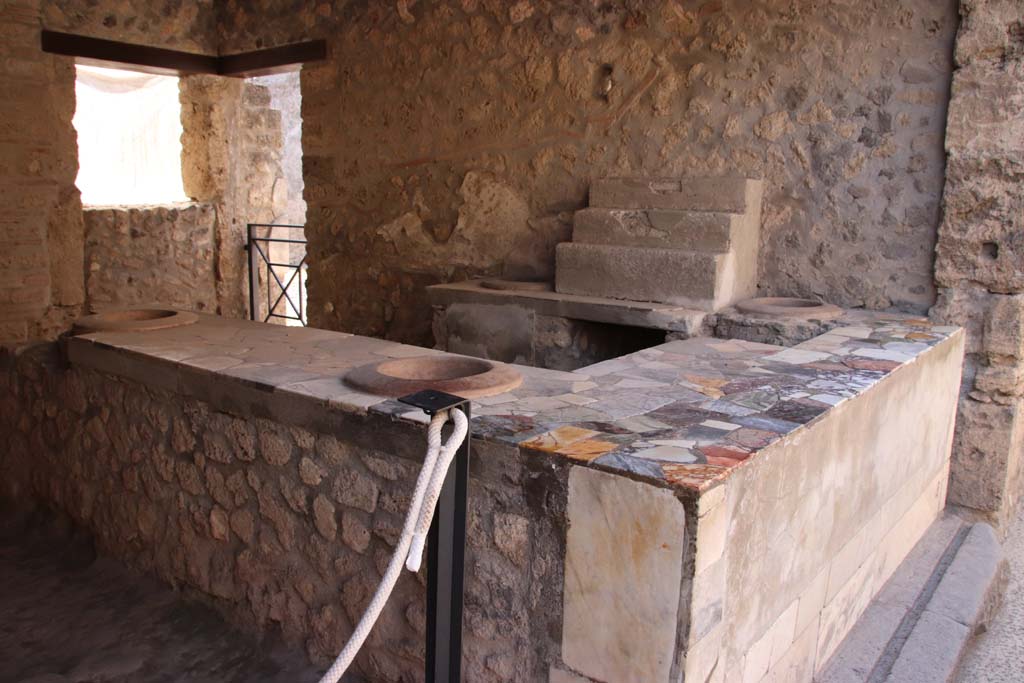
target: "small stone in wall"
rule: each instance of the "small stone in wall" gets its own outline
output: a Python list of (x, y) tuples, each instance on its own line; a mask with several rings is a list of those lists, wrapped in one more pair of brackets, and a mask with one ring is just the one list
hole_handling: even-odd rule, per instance
[(371, 479), (353, 470), (343, 470), (335, 480), (333, 488), (333, 497), (340, 503), (348, 507), (352, 507), (372, 513), (376, 508), (379, 495), (378, 485)]
[(532, 3), (527, 0), (520, 0), (509, 8), (509, 18), (513, 24), (518, 24), (530, 17), (535, 12)]
[(403, 465), (391, 459), (371, 456), (363, 456), (363, 461), (367, 468), (374, 474), (384, 479), (391, 481), (399, 480), (406, 471)]
[(371, 536), (370, 532), (366, 525), (359, 519), (356, 513), (346, 512), (342, 518), (342, 540), (350, 547), (357, 552), (361, 553), (365, 552), (369, 545)]
[(229, 538), (229, 531), (230, 525), (228, 516), (224, 509), (215, 506), (210, 513), (210, 524), (211, 534), (216, 540), (227, 541)]
[(251, 511), (244, 509), (240, 509), (232, 512), (230, 516), (230, 526), (232, 530), (237, 536), (247, 543), (252, 543), (255, 533), (255, 518)]
[(282, 476), (279, 479), (279, 486), (283, 496), (291, 509), (298, 513), (308, 513), (308, 501), (306, 489), (293, 480), (288, 477)]
[(228, 490), (232, 495), (235, 506), (239, 506), (245, 504), (249, 499), (249, 491), (247, 482), (243, 473), (239, 471), (232, 474), (226, 479), (226, 485)]
[(497, 513), (494, 518), (494, 535), (495, 543), (501, 552), (516, 565), (521, 567), (526, 564), (529, 542), (529, 521), (525, 518), (515, 514)]
[(322, 494), (317, 496), (313, 503), (313, 513), (315, 525), (318, 531), (326, 540), (330, 541), (335, 539), (337, 535), (337, 528), (336, 511), (334, 505)]
[(391, 520), (389, 516), (378, 513), (374, 518), (373, 529), (373, 533), (392, 547), (396, 545), (401, 532), (400, 526)]
[(308, 457), (303, 457), (299, 464), (299, 475), (303, 483), (309, 486), (318, 486), (321, 482), (326, 473), (320, 466)]
[(361, 617), (369, 597), (375, 586), (370, 585), (371, 581), (376, 581), (364, 572), (358, 572), (346, 581), (342, 589), (342, 603), (352, 621), (357, 622)]
[(339, 612), (337, 606), (329, 604), (324, 606), (318, 613), (314, 613), (311, 620), (312, 636), (309, 640), (307, 646), (314, 657), (333, 657), (344, 645), (344, 638), (347, 631), (344, 617)]
[(256, 454), (256, 441), (254, 427), (245, 420), (231, 419), (227, 432), (228, 440), (236, 446), (235, 453), (238, 459), (244, 461), (251, 461), (255, 460)]
[(787, 111), (779, 111), (768, 115), (762, 118), (755, 127), (754, 132), (759, 137), (771, 141), (775, 141), (785, 134), (792, 130), (792, 125)]
[(213, 467), (208, 465), (205, 469), (205, 475), (207, 487), (211, 497), (220, 505), (228, 509), (234, 507), (233, 499), (227, 487), (223, 474)]
[(180, 461), (175, 464), (178, 479), (184, 491), (192, 495), (200, 495), (205, 492), (198, 468), (194, 464), (189, 462)]
[(224, 464), (230, 464), (234, 459), (232, 447), (222, 435), (218, 434), (207, 434), (203, 436), (204, 444), (204, 454), (211, 460)]
[(270, 464), (280, 466), (286, 464), (290, 460), (292, 455), (293, 445), (289, 439), (284, 435), (269, 429), (262, 429), (259, 437), (260, 451), (264, 459)]
[(299, 448), (305, 450), (312, 450), (315, 446), (315, 435), (311, 432), (305, 429), (294, 427), (290, 431), (292, 437)]
[(318, 454), (330, 467), (338, 467), (342, 465), (348, 457), (347, 447), (332, 436), (321, 435), (317, 438), (316, 445), (316, 450)]
[(405, 611), (405, 616), (407, 621), (417, 633), (425, 633), (426, 627), (425, 605), (420, 600), (415, 600), (408, 605)]
[(171, 445), (174, 450), (179, 453), (186, 453), (191, 451), (195, 446), (195, 439), (188, 425), (184, 419), (176, 417), (173, 421), (171, 432)]

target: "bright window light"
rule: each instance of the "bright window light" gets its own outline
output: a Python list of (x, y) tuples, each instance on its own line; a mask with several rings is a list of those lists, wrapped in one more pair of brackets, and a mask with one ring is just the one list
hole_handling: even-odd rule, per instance
[(182, 184), (181, 167), (181, 127), (178, 78), (83, 66), (77, 66), (76, 91), (77, 104), (73, 123), (78, 135), (79, 171), (76, 182), (85, 205), (130, 205), (161, 204), (188, 201)]

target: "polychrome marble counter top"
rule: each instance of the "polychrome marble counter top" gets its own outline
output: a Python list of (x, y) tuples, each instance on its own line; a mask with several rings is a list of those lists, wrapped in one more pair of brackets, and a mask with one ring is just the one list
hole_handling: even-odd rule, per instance
[[(618, 472), (698, 494), (708, 490), (764, 447), (826, 414), (834, 406), (858, 396), (889, 374), (962, 331), (955, 327), (935, 326), (925, 319), (882, 313), (849, 312), (840, 327), (794, 347), (786, 348), (736, 340), (701, 338), (671, 342), (571, 372), (517, 366), (525, 380), (515, 391), (473, 402), (474, 438), (517, 444), (521, 449), (542, 451), (605, 470)], [(329, 410), (383, 414), (405, 420), (424, 421), (425, 415), (393, 400), (352, 390), (341, 381), (347, 369), (369, 362), (442, 352), (382, 340), (329, 331), (202, 316), (194, 325), (149, 332), (106, 332), (71, 338), (68, 347), (72, 362), (175, 390), (180, 375), (200, 373), (280, 395), (311, 400)]]

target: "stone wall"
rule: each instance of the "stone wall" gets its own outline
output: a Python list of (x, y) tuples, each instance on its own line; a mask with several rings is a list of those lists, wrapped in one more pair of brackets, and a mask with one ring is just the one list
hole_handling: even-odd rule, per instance
[(300, 77), (299, 71), (252, 78), (252, 83), (267, 88), (270, 95), (270, 108), (280, 112), (281, 130), (281, 169), (284, 175), (276, 180), (273, 191), (274, 222), (301, 225), (305, 223), (306, 205), (303, 197), (302, 152), (302, 131)]
[(91, 310), (139, 304), (156, 304), (188, 310), (215, 311), (217, 306), (214, 252), (215, 209), (209, 204), (181, 204), (167, 206), (120, 208), (89, 208), (84, 211), (85, 239), (86, 301)]
[[(0, 453), (0, 499), (25, 505), (37, 499), (65, 511), (95, 534), (100, 550), (211, 602), (240, 626), (259, 633), (278, 628), (290, 644), (303, 645), (314, 661), (325, 665), (339, 652), (375, 589), (397, 539), (422, 456), (423, 427), (337, 412), (307, 418), (324, 426), (318, 430), (226, 411), (225, 399), (213, 404), (185, 398), (88, 370), (63, 367), (46, 344), (0, 361), (0, 431), (7, 445)], [(472, 463), (465, 616), (465, 680), (485, 682), (546, 680), (547, 665), (558, 658), (567, 470), (536, 454), (524, 460), (515, 449), (477, 443)], [(426, 575), (403, 573), (383, 615), (356, 660), (356, 669), (373, 681), (422, 681)]]
[(1024, 20), (1019, 2), (1012, 0), (967, 0), (960, 5), (963, 16), (956, 44), (956, 62), (946, 139), (948, 157), (943, 219), (937, 244), (936, 279), (940, 294), (932, 316), (968, 328), (968, 367), (963, 385), (949, 495), (950, 502), (974, 509), (998, 526), (1010, 517), (1024, 486), (1021, 463), (1024, 446), (1024, 190)]
[(294, 3), (266, 0), (255, 3), (227, 3), (219, 20), (223, 50), (319, 37), (329, 39), (330, 61), (307, 65), (302, 72), (306, 197), (309, 207), (311, 317), (314, 325), (418, 342), (429, 342), (429, 309), (424, 305), (423, 285), (477, 274), (550, 278), (555, 243), (568, 240), (570, 212), (584, 206), (590, 179), (608, 175), (717, 175), (739, 173), (766, 178), (760, 288), (767, 294), (816, 295), (845, 306), (925, 310), (933, 303), (932, 261), (943, 175), (942, 138), (957, 15), (954, 0), (847, 3), (641, 0), (606, 3), (470, 0), (460, 2), (324, 3), (295, 11)]
[(116, 2), (98, 2), (94, 0), (26, 0), (25, 5), (39, 6), (43, 25), (50, 30), (67, 32), (105, 39), (147, 45), (151, 45), (195, 53), (216, 54), (218, 45), (216, 26), (216, 0), (157, 0), (120, 0)]
[(210, 76), (190, 76), (181, 79), (183, 184), (186, 192), (193, 200), (212, 204), (216, 212), (215, 237), (218, 313), (230, 317), (243, 318), (248, 316), (248, 287), (245, 245), (247, 223), (271, 223), (287, 206), (287, 199), (275, 194), (275, 187), (286, 183), (281, 161), (283, 140), (280, 111), (272, 108), (270, 89), (251, 81)]

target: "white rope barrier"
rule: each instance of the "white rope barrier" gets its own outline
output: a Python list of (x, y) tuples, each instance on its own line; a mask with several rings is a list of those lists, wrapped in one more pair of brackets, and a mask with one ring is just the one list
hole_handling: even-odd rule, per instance
[[(410, 571), (417, 572), (420, 566), (426, 538), (449, 466), (456, 452), (468, 434), (468, 420), (461, 410), (455, 408), (434, 414), (429, 426), (427, 436), (427, 451), (398, 543), (377, 590), (349, 640), (328, 671), (324, 674), (319, 683), (336, 683), (347, 670), (373, 627), (388, 599), (401, 572), (403, 561)], [(450, 417), (454, 423), (454, 431), (445, 443), (441, 444), (441, 430)]]

